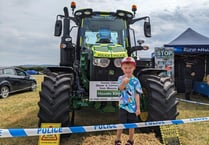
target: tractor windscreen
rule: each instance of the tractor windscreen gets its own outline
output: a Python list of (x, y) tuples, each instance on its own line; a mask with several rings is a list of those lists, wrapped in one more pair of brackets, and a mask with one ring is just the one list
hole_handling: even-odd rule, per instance
[(99, 43), (106, 43), (119, 44), (124, 46), (125, 48), (125, 41), (127, 37), (127, 34), (126, 21), (110, 15), (98, 15), (87, 18), (86, 17), (83, 21), (83, 25), (81, 27), (80, 36), (82, 37), (81, 42), (80, 41), (81, 46), (89, 48), (93, 45)]

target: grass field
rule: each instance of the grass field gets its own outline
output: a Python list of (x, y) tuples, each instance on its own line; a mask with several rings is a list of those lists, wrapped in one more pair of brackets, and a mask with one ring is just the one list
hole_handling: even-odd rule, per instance
[[(37, 104), (39, 100), (40, 83), (42, 82), (44, 76), (35, 76), (38, 82), (38, 89), (34, 92), (24, 92), (12, 95), (5, 99), (0, 99), (0, 128), (36, 128), (38, 123), (38, 119), (37, 115), (38, 111), (38, 106)], [(202, 122), (200, 123), (195, 123), (185, 124), (177, 126), (179, 131), (180, 137), (183, 145), (209, 145), (209, 122)], [(61, 141), (61, 145), (109, 145), (113, 144), (115, 137), (115, 131), (108, 131), (104, 132), (97, 132), (91, 133), (73, 134), (71, 137), (62, 139)], [(76, 111), (75, 121), (75, 125), (87, 125), (100, 124), (113, 123), (117, 115), (116, 113), (103, 113), (97, 112), (93, 110), (87, 109)], [(197, 117), (209, 117), (209, 106), (205, 106), (201, 105), (191, 104), (180, 102), (178, 106), (178, 110), (180, 113), (178, 119), (192, 118)], [(20, 138), (0, 138), (0, 145), (38, 145), (38, 137), (22, 137)], [(158, 140), (153, 133), (148, 134), (136, 133), (135, 138), (135, 145), (158, 145), (162, 144)], [(198, 95), (192, 96), (192, 100), (209, 103), (209, 99)], [(124, 142), (127, 140), (128, 136), (124, 133), (122, 137), (122, 141)], [(183, 98), (182, 94), (177, 97)]]

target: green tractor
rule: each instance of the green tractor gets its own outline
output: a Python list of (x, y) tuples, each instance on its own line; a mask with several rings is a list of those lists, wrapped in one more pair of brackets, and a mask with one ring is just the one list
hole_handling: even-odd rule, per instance
[[(42, 123), (61, 123), (63, 127), (74, 125), (74, 120), (75, 110), (80, 109), (83, 107), (91, 107), (104, 112), (115, 110), (118, 108), (117, 103), (119, 96), (119, 92), (117, 86), (117, 79), (122, 73), (120, 66), (121, 59), (127, 56), (135, 57), (138, 50), (146, 50), (148, 46), (142, 46), (143, 41), (136, 41), (135, 36), (135, 31), (130, 26), (139, 21), (144, 20), (144, 35), (147, 37), (151, 37), (151, 32), (150, 17), (146, 16), (145, 17), (135, 18), (136, 7), (134, 4), (131, 12), (122, 10), (118, 10), (115, 12), (102, 12), (94, 11), (91, 9), (82, 9), (74, 12), (75, 4), (73, 1), (71, 5), (73, 16), (69, 16), (68, 8), (64, 6), (64, 15), (57, 15), (54, 36), (60, 36), (62, 35), (60, 47), (60, 66), (56, 67), (49, 67), (41, 86), (38, 117), (39, 117), (39, 125)], [(143, 64), (139, 60), (136, 60), (137, 64), (135, 74), (139, 79), (143, 88), (143, 94), (141, 97), (141, 109), (142, 113), (139, 117), (141, 121), (151, 121), (175, 119), (178, 114), (177, 109), (176, 93), (173, 82), (169, 78), (162, 75), (166, 70), (162, 70), (153, 68), (145, 68), (139, 64)], [(77, 34), (73, 33), (73, 30), (77, 30)], [(77, 41), (73, 44), (73, 39)]]

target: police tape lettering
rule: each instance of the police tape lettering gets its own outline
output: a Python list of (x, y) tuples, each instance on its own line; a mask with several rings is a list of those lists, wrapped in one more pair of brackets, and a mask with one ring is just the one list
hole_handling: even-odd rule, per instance
[(66, 127), (58, 128), (44, 128), (24, 129), (0, 129), (0, 138), (15, 137), (35, 136), (51, 134), (60, 134), (79, 133), (89, 132), (102, 131), (113, 130), (120, 129), (137, 128), (153, 126), (173, 125), (177, 125), (181, 124), (188, 123), (202, 122), (209, 121), (209, 117), (204, 117), (200, 118), (192, 118), (175, 120), (171, 120), (147, 122), (134, 123), (126, 124), (109, 124), (103, 125), (83, 126)]
[(207, 121), (209, 119), (207, 118), (203, 118), (205, 117), (201, 118), (191, 118), (190, 121), (194, 122)]
[(108, 125), (95, 125), (94, 128), (96, 130), (102, 130), (100, 129), (104, 130), (115, 129), (117, 128), (116, 125), (112, 125), (114, 124), (110, 125), (112, 124)]
[(165, 124), (165, 122), (163, 121), (155, 121), (151, 122), (145, 122), (145, 125), (148, 126), (160, 126)]
[(38, 128), (37, 130), (37, 134), (41, 134), (39, 133), (44, 134), (53, 134), (62, 133), (62, 128)]

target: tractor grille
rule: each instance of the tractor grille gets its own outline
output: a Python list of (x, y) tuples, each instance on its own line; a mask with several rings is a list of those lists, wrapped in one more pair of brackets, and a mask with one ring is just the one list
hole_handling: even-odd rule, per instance
[(114, 59), (111, 59), (111, 61), (108, 67), (104, 68), (96, 66), (92, 66), (91, 80), (94, 81), (117, 81), (119, 76), (122, 75), (122, 71), (121, 68), (116, 68), (114, 65)]

